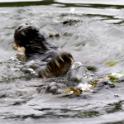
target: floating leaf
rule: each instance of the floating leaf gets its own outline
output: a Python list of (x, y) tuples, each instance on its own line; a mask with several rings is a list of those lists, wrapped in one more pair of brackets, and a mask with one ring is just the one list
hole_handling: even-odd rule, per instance
[(91, 87), (94, 88), (97, 86), (98, 82), (98, 80), (94, 80), (89, 83), (93, 86)]
[(82, 92), (79, 88), (71, 87), (66, 89), (65, 88), (65, 93), (69, 95), (73, 95), (80, 96)]
[(111, 61), (107, 61), (105, 64), (106, 66), (111, 67), (116, 66), (118, 63), (118, 61), (114, 60), (109, 60)]
[(112, 73), (107, 76), (109, 78), (107, 79), (113, 82), (116, 82), (121, 78), (124, 76), (124, 74), (120, 73)]
[(119, 79), (115, 76), (113, 75), (108, 75), (108, 79), (113, 82), (117, 82), (118, 80)]

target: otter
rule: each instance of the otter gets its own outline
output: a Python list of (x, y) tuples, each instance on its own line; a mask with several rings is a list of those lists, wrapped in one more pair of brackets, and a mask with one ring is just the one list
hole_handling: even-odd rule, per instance
[(73, 56), (68, 52), (63, 51), (62, 53), (59, 48), (56, 46), (52, 45), (52, 44), (47, 42), (46, 38), (41, 34), (39, 29), (34, 26), (28, 24), (24, 24), (22, 25), (21, 25), (15, 30), (14, 35), (14, 47), (17, 51), (17, 58), (23, 61), (27, 62), (31, 60), (38, 61), (36, 60), (40, 61), (36, 64), (35, 69), (38, 74), (39, 77), (44, 78), (49, 78), (61, 76), (65, 75), (70, 69), (74, 60)]

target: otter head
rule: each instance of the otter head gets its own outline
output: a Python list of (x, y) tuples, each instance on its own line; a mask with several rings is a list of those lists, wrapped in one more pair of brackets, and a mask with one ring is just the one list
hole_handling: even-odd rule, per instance
[(36, 27), (26, 24), (24, 25), (22, 25), (18, 27), (15, 31), (14, 36), (14, 40), (17, 50), (19, 49), (17, 48), (23, 47), (25, 50), (25, 56), (28, 57), (29, 57), (34, 54), (41, 53), (47, 50), (48, 48), (47, 49), (47, 44), (45, 39), (43, 35), (42, 34), (41, 35), (39, 31)]

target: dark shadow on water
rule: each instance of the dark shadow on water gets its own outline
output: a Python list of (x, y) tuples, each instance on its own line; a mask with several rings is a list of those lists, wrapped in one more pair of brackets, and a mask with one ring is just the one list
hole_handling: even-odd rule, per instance
[(56, 4), (61, 6), (62, 7), (85, 7), (100, 8), (114, 8), (119, 9), (124, 8), (124, 5), (118, 5), (104, 4), (98, 4), (100, 3), (96, 4), (98, 3), (91, 4), (87, 3), (89, 4), (85, 3), (87, 4), (75, 3), (77, 2), (73, 3), (65, 3), (57, 2), (53, 0), (45, 0), (37, 1), (38, 0), (35, 1), (31, 2), (33, 1), (25, 2), (0, 2), (0, 7), (19, 7), (23, 6), (21, 7), (26, 6), (32, 6), (45, 5), (49, 5)]
[(106, 108), (106, 112), (108, 113), (112, 113), (124, 110), (122, 109), (122, 105), (123, 101), (119, 101), (119, 102), (111, 104), (109, 104)]
[(54, 0), (49, 0), (37, 1), (37, 0), (33, 2), (29, 1), (30, 2), (6, 2), (0, 3), (0, 7), (17, 7), (30, 6), (34, 6), (38, 5), (36, 6), (41, 5), (49, 5), (54, 3)]
[(54, 119), (59, 118), (76, 118), (74, 119), (79, 118), (81, 119), (86, 118), (92, 118), (97, 117), (101, 114), (97, 111), (92, 110), (86, 111), (77, 110), (61, 109), (55, 109), (47, 108), (45, 109), (41, 109), (37, 110), (42, 112), (42, 113), (38, 115), (36, 114), (28, 114), (20, 115), (12, 114), (12, 113), (6, 116), (4, 119), (20, 119), (24, 120), (28, 118), (36, 119), (49, 118), (56, 118)]
[(124, 124), (124, 120), (116, 122), (104, 123), (105, 124)]
[(64, 4), (64, 7), (86, 7), (99, 8), (114, 8), (119, 9), (124, 8), (124, 5), (118, 5), (104, 4), (86, 4), (82, 3), (84, 4), (79, 3), (81, 4), (75, 3), (57, 3), (60, 4)]

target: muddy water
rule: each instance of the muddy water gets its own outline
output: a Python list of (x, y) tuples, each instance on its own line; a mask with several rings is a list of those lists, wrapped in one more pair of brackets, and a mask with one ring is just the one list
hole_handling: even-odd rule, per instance
[[(13, 39), (14, 30), (18, 25), (26, 22), (31, 23), (41, 28), (41, 31), (45, 36), (49, 42), (56, 44), (61, 48), (72, 53), (76, 61), (82, 62), (84, 66), (95, 66), (97, 69), (96, 75), (102, 76), (111, 73), (120, 72), (124, 72), (124, 26), (124, 4), (122, 0), (117, 1), (113, 0), (108, 1), (102, 0), (101, 1), (95, 0), (83, 0), (76, 0), (76, 4), (74, 0), (55, 0), (48, 1), (46, 0), (41, 2), (23, 3), (12, 3), (0, 4), (1, 8), (0, 9), (0, 72), (0, 124), (28, 124), (26, 123), (35, 124), (53, 124), (57, 123), (58, 124), (69, 123), (73, 124), (77, 123), (82, 124), (82, 123), (89, 124), (103, 124), (124, 123), (124, 86), (123, 82), (117, 83), (115, 88), (106, 87), (102, 87), (98, 92), (94, 93), (88, 92), (83, 94), (79, 97), (63, 97), (59, 95), (55, 95), (39, 92), (38, 91), (38, 87), (42, 87), (45, 81), (31, 76), (23, 73), (19, 70), (23, 65), (22, 63), (15, 59), (15, 52), (11, 47)], [(106, 63), (117, 63), (113, 65), (115, 66), (110, 66)], [(31, 5), (33, 6), (26, 6)]]

